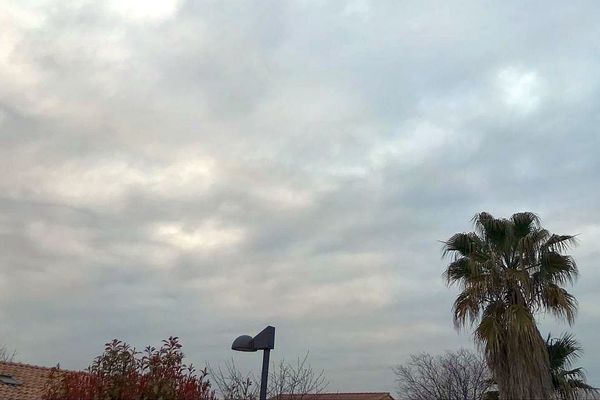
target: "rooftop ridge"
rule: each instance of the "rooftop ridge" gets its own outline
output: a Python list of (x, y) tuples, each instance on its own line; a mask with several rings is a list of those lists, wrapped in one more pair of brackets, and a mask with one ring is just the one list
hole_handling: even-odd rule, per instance
[(42, 366), (20, 362), (19, 362), (0, 361), (0, 367), (3, 366), (12, 366), (21, 368), (25, 368), (41, 370), (47, 371), (54, 370), (58, 370), (62, 372), (86, 372), (84, 371), (78, 371), (68, 370), (61, 368), (57, 366), (52, 367)]
[(315, 399), (320, 398), (325, 398), (329, 397), (333, 398), (337, 397), (360, 396), (370, 397), (372, 399), (379, 399), (384, 398), (388, 396), (392, 398), (391, 392), (343, 392), (340, 391), (336, 392), (307, 393), (300, 393), (288, 394), (284, 393), (277, 395), (272, 396), (271, 399), (275, 399), (282, 398), (280, 399), (305, 398), (311, 398)]
[(34, 369), (50, 370), (55, 368), (57, 367), (49, 367), (30, 364), (28, 364), (20, 362), (4, 361), (0, 361), (0, 366), (4, 365), (9, 366), (24, 367)]
[(335, 392), (330, 392), (310, 393), (306, 393), (302, 394), (298, 393), (292, 394), (281, 394), (284, 395), (288, 395), (286, 396), (295, 395), (300, 396), (313, 395), (317, 395), (338, 394), (389, 394), (390, 392), (379, 391), (363, 392), (345, 392), (337, 391)]
[[(334, 394), (387, 394), (391, 392), (376, 391), (364, 392), (347, 392), (337, 391), (335, 392), (330, 392), (310, 393), (307, 394), (311, 395), (315, 395)], [(308, 395), (306, 394), (296, 394), (299, 395)]]

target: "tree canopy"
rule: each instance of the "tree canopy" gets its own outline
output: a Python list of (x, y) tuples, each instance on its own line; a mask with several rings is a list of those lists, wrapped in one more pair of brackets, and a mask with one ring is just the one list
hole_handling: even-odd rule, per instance
[(43, 400), (79, 400), (83, 399), (110, 400), (214, 400), (214, 393), (208, 380), (206, 370), (196, 371), (192, 365), (183, 364), (184, 355), (177, 337), (171, 337), (162, 343), (161, 348), (148, 347), (141, 353), (127, 344), (116, 339), (105, 345), (104, 353), (95, 359), (86, 372), (66, 372), (54, 368), (44, 394)]

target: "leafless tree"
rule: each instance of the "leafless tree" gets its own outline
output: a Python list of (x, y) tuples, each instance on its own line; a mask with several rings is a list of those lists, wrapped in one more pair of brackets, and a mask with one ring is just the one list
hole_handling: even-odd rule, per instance
[(394, 368), (397, 381), (399, 398), (403, 400), (482, 400), (492, 385), (491, 374), (483, 358), (474, 352), (466, 349), (462, 349), (452, 352), (447, 352), (442, 355), (434, 356), (427, 353), (423, 353), (412, 355), (407, 363)]
[(268, 393), (270, 397), (278, 397), (286, 394), (299, 395), (300, 400), (304, 395), (311, 394), (317, 394), (323, 392), (329, 384), (324, 374), (324, 370), (315, 371), (308, 362), (308, 352), (302, 357), (298, 357), (294, 363), (289, 363), (282, 359), (270, 375)]
[(259, 385), (255, 385), (255, 379), (252, 373), (243, 374), (233, 360), (226, 362), (224, 366), (215, 368), (209, 367), (209, 372), (213, 383), (217, 388), (224, 400), (256, 400), (258, 396)]
[(16, 352), (14, 351), (10, 351), (4, 346), (0, 346), (0, 362), (11, 362), (13, 361), (16, 354)]
[[(287, 394), (299, 395), (300, 400), (306, 394), (315, 394), (323, 392), (328, 384), (323, 370), (317, 371), (312, 368), (308, 361), (309, 352), (302, 357), (298, 357), (295, 362), (289, 362), (282, 360), (278, 363), (271, 366), (267, 393), (269, 398)], [(222, 367), (213, 368), (209, 367), (211, 381), (215, 384), (224, 400), (257, 400), (260, 384), (256, 374), (250, 373), (242, 373), (232, 359)]]

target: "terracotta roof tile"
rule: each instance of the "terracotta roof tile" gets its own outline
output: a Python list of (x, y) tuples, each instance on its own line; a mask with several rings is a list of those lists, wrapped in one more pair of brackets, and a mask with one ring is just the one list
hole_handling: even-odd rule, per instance
[(282, 395), (273, 397), (269, 400), (394, 400), (390, 393), (386, 392), (374, 392), (352, 393), (341, 393), (336, 393), (305, 394), (303, 395), (298, 394), (288, 395)]
[(9, 375), (13, 376), (21, 385), (10, 385), (0, 382), (0, 400), (40, 400), (45, 385), (51, 372), (51, 368), (42, 367), (18, 363), (6, 362), (0, 362), (0, 374)]

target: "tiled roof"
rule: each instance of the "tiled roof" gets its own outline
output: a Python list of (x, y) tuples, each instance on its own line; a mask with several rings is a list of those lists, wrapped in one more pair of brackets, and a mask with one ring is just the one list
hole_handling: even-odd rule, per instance
[(42, 367), (18, 363), (6, 362), (0, 362), (0, 375), (10, 375), (20, 383), (19, 385), (11, 385), (0, 382), (0, 400), (41, 400), (42, 393), (51, 371), (51, 368)]
[(392, 396), (387, 392), (365, 392), (363, 393), (331, 393), (309, 394), (292, 394), (294, 395), (286, 394), (273, 397), (270, 400), (394, 400)]

